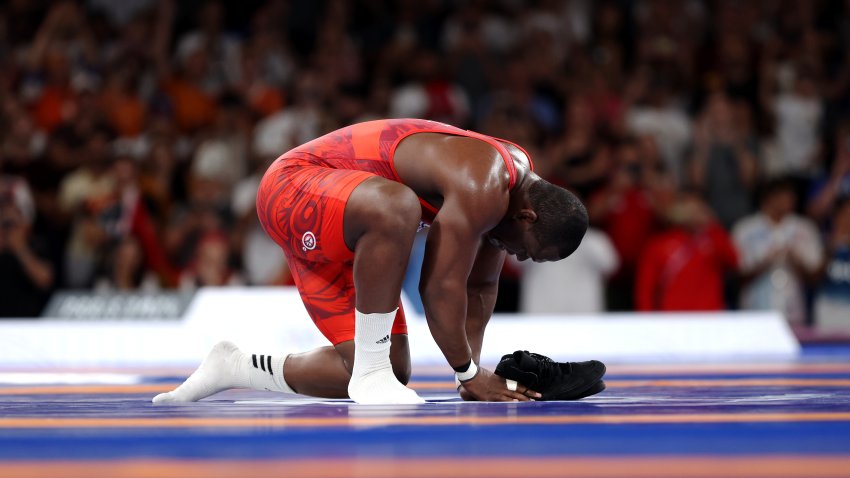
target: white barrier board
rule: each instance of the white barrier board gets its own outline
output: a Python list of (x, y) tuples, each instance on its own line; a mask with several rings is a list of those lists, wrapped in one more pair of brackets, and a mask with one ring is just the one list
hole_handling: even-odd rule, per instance
[[(189, 367), (197, 365), (212, 345), (222, 339), (230, 340), (251, 353), (284, 353), (305, 351), (328, 343), (312, 323), (294, 288), (212, 288), (199, 291), (181, 321), (64, 321), (47, 319), (0, 321), (0, 367)], [(482, 362), (493, 364), (504, 354), (517, 349), (536, 351), (560, 360), (584, 360), (592, 358), (613, 362), (672, 362), (785, 360), (796, 358), (801, 348), (781, 314), (770, 312), (749, 313), (653, 314), (606, 314), (595, 316), (550, 316), (495, 315), (492, 319), (486, 333)], [(415, 365), (442, 364), (445, 360), (430, 335), (424, 318), (413, 315), (411, 307), (407, 307), (412, 359)]]

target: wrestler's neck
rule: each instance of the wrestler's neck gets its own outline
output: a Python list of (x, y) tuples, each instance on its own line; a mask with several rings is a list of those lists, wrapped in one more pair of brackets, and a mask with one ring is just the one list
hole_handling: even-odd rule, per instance
[(506, 217), (512, 217), (517, 214), (522, 210), (531, 208), (529, 198), (528, 191), (533, 183), (542, 179), (526, 167), (517, 163), (517, 176), (515, 184), (513, 188), (510, 192), (510, 197)]

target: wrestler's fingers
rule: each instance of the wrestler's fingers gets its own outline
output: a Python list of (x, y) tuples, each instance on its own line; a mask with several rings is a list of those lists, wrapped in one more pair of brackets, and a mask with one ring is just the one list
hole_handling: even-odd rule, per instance
[[(536, 399), (541, 397), (543, 395), (521, 384), (516, 383), (514, 392), (515, 391), (524, 395), (528, 397)], [(507, 380), (508, 389), (511, 390), (510, 385), (511, 380)]]

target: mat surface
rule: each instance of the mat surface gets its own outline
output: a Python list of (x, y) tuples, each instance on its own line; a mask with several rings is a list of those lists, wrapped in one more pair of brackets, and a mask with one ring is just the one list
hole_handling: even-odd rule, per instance
[(720, 476), (769, 477), (850, 477), (850, 347), (809, 347), (800, 361), (791, 363), (610, 366), (605, 393), (577, 402), (462, 403), (452, 391), (450, 376), (441, 368), (416, 370), (412, 384), (429, 402), (419, 406), (360, 406), (345, 400), (325, 400), (241, 390), (224, 392), (194, 404), (152, 405), (149, 398), (171, 388), (183, 378), (158, 372), (0, 371), (0, 477), (58, 476), (205, 476), (391, 477), (607, 476), (698, 477)]

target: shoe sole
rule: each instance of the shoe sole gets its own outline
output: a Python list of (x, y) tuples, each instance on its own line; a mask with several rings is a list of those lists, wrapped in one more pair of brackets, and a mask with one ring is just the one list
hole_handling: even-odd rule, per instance
[[(577, 400), (600, 392), (605, 389), (605, 385), (602, 379), (607, 372), (607, 368), (604, 364), (600, 362), (602, 367), (601, 371), (595, 379), (589, 382), (586, 386), (558, 392), (551, 394), (546, 394), (539, 400), (546, 401), (562, 401)], [(593, 392), (600, 383), (602, 388)]]
[(584, 389), (557, 397), (549, 398), (545, 396), (536, 400), (541, 401), (573, 401), (582, 399), (600, 393), (606, 389), (606, 384), (601, 379)]
[(600, 393), (606, 389), (606, 383), (602, 380), (600, 380), (594, 384), (589, 388), (571, 400), (577, 400), (585, 398)]

